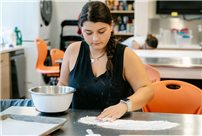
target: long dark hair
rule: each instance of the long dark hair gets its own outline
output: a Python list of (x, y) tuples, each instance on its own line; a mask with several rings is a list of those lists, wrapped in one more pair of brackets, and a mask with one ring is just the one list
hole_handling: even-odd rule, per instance
[[(80, 27), (82, 27), (84, 22), (86, 21), (90, 21), (95, 23), (97, 22), (101, 22), (106, 23), (110, 25), (112, 24), (112, 16), (109, 9), (105, 4), (105, 3), (98, 1), (94, 1), (86, 3), (82, 9), (80, 18), (79, 23)], [(113, 65), (111, 61), (116, 48), (116, 42), (115, 37), (113, 31), (111, 32), (111, 36), (107, 44), (106, 50), (107, 54), (108, 60), (106, 65), (107, 73), (109, 76), (113, 75)]]

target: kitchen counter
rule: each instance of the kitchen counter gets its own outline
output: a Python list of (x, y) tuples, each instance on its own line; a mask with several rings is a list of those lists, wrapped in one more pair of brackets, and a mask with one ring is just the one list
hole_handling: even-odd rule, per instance
[(158, 45), (157, 49), (176, 49), (181, 50), (179, 49), (186, 50), (201, 50), (202, 48), (202, 46), (198, 45), (185, 45), (181, 46), (177, 45), (160, 45), (162, 44)]
[(148, 50), (140, 49), (138, 50), (134, 50), (135, 53), (140, 57), (147, 57), (151, 58), (155, 57), (162, 58), (171, 58), (182, 57), (197, 58), (202, 59), (202, 51), (196, 51), (180, 50)]
[(121, 135), (196, 135), (198, 136), (202, 134), (201, 130), (202, 124), (201, 126), (202, 115), (184, 114), (174, 114), (158, 113), (154, 113), (136, 112), (126, 113), (122, 118), (122, 119), (129, 120), (150, 121), (167, 121), (180, 124), (179, 126), (171, 128), (172, 129), (158, 130), (153, 131), (151, 130), (118, 130), (100, 127), (95, 125), (91, 125), (79, 123), (78, 120), (79, 119), (83, 117), (90, 116), (98, 116), (100, 113), (100, 111), (92, 110), (85, 110), (69, 109), (63, 113), (57, 114), (43, 114), (35, 110), (35, 107), (16, 107), (12, 106), (1, 113), (2, 114), (11, 114), (22, 115), (37, 116), (41, 116), (61, 118), (65, 118), (68, 120), (67, 121), (63, 127), (56, 131), (52, 133), (51, 132), (51, 136), (56, 135), (65, 135), (83, 136), (87, 134), (86, 129), (92, 129), (93, 132), (97, 134), (101, 134), (103, 136), (107, 136), (105, 135), (111, 136), (116, 135), (114, 136)]
[(22, 46), (9, 47), (4, 47), (2, 48), (1, 46), (0, 51), (0, 53), (5, 53), (14, 51), (18, 50), (23, 49), (26, 47), (24, 46), (20, 45)]
[(202, 51), (198, 51), (192, 50), (194, 51), (182, 50), (144, 50), (140, 49), (142, 50), (135, 50), (133, 51), (137, 54), (144, 64), (147, 64), (152, 66), (157, 69), (160, 73), (161, 78), (178, 79), (197, 79), (201, 80), (202, 78)]

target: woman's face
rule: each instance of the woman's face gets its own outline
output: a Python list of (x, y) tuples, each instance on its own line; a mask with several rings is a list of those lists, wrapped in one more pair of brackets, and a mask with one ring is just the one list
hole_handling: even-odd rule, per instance
[(112, 27), (113, 24), (110, 25), (106, 23), (99, 22), (95, 23), (88, 21), (87, 21), (83, 23), (82, 32), (83, 36), (85, 40), (91, 48), (96, 49), (101, 49), (105, 48), (109, 40), (111, 35)]

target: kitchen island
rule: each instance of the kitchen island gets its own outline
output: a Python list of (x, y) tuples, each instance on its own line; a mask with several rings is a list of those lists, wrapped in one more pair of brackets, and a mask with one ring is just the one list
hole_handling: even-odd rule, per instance
[(142, 50), (134, 50), (135, 53), (139, 56), (143, 63), (150, 65), (157, 69), (160, 73), (161, 78), (183, 79), (194, 79), (201, 80), (202, 78), (202, 51), (198, 51), (178, 50), (144, 50), (140, 49)]
[(157, 48), (157, 50), (198, 50), (198, 51), (202, 50), (202, 46), (198, 45), (200, 44), (188, 45), (176, 45), (172, 44), (168, 45), (159, 44)]
[(201, 126), (202, 115), (184, 114), (175, 114), (157, 113), (153, 113), (135, 112), (127, 113), (121, 118), (125, 120), (146, 121), (167, 121), (175, 123), (179, 123), (179, 125), (175, 127), (169, 129), (161, 130), (119, 130), (107, 128), (100, 127), (100, 126), (85, 124), (78, 122), (79, 119), (83, 117), (90, 116), (97, 116), (99, 115), (101, 111), (93, 110), (85, 110), (69, 109), (63, 113), (57, 114), (43, 114), (37, 111), (36, 111), (35, 107), (11, 107), (0, 113), (3, 114), (13, 114), (20, 115), (39, 116), (49, 117), (60, 118), (64, 118), (68, 119), (64, 126), (49, 135), (54, 136), (55, 135), (60, 136), (83, 136), (87, 135), (86, 129), (91, 129), (94, 133), (99, 134), (103, 136), (107, 136), (128, 135), (188, 135), (201, 136), (202, 134), (201, 130), (202, 124)]

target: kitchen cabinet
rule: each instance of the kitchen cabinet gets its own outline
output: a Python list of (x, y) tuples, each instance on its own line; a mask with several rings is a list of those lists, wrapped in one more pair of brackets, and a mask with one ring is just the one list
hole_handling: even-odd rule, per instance
[(3, 99), (10, 99), (10, 60), (9, 53), (2, 53), (1, 56), (1, 96), (0, 98)]
[(1, 99), (17, 99), (22, 98), (24, 97), (26, 92), (25, 87), (25, 65), (24, 50), (24, 46), (17, 46), (13, 47), (5, 47), (1, 48)]

